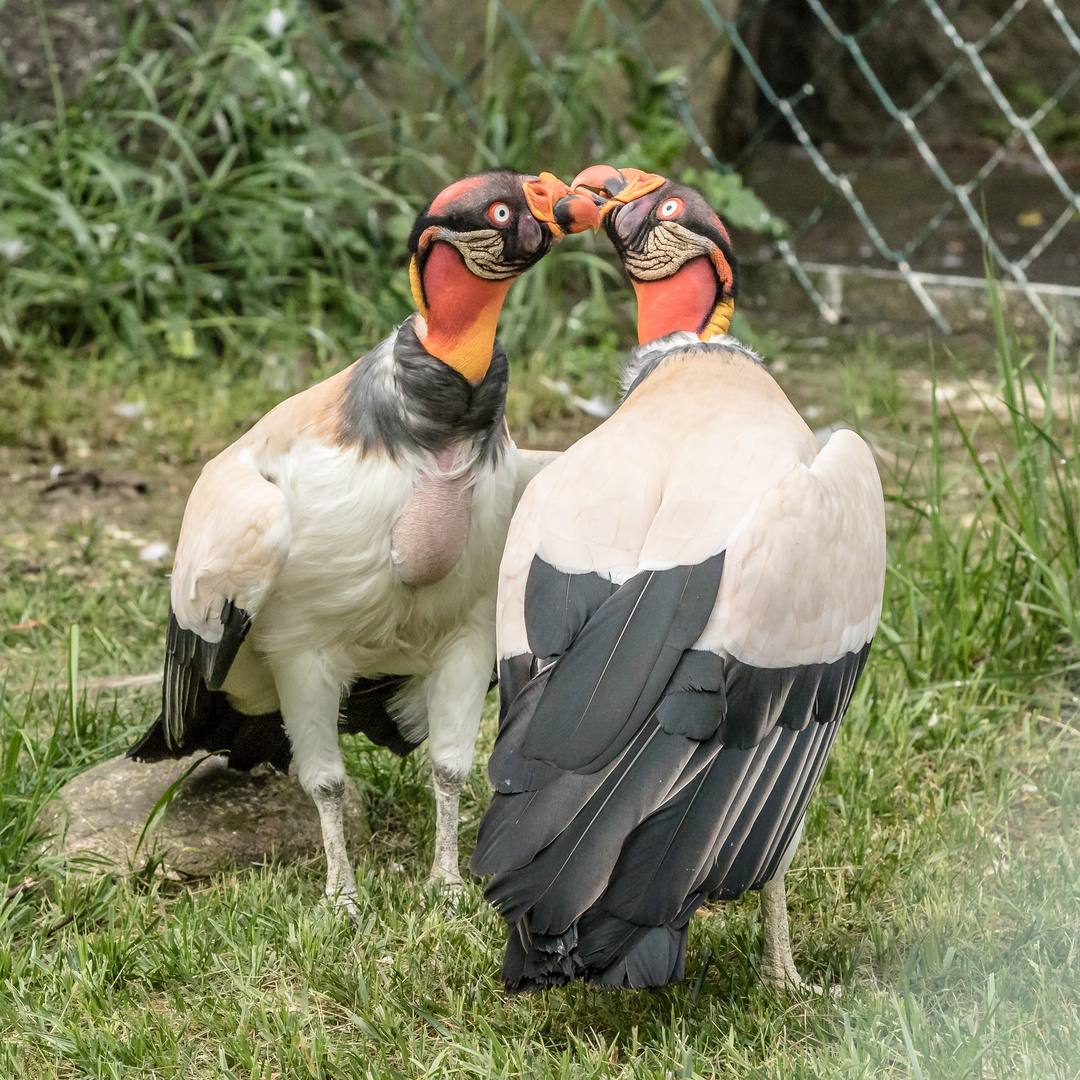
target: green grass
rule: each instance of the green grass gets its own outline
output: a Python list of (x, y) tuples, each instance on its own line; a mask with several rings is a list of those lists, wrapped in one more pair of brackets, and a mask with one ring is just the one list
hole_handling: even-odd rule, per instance
[[(755, 984), (759, 928), (754, 900), (713, 908), (693, 924), (687, 982), (663, 991), (620, 994), (579, 986), (534, 998), (506, 999), (496, 986), (503, 927), (472, 884), (456, 908), (422, 888), (432, 832), (424, 766), (350, 746), (349, 770), (362, 779), (377, 844), (360, 866), (363, 922), (358, 930), (316, 907), (323, 879), (319, 861), (230, 876), (181, 892), (159, 879), (71, 878), (46, 865), (10, 867), (39, 881), (4, 907), (0, 959), (4, 1076), (415, 1076), (457, 1071), (479, 1076), (1073, 1076), (1080, 1065), (1080, 989), (1075, 950), (1080, 883), (1075, 855), (1075, 769), (1080, 733), (1054, 724), (1052, 702), (1017, 714), (964, 691), (915, 694), (879, 672), (856, 701), (809, 817), (806, 842), (791, 878), (791, 915), (799, 964), (838, 995), (789, 999)], [(6, 787), (5, 818), (25, 822), (43, 769), (46, 786), (125, 744), (143, 710), (80, 709), (73, 728), (63, 695), (35, 707), (39, 716), (55, 709), (59, 733), (27, 740), (42, 770), (18, 766)], [(466, 791), (463, 842), (467, 851), (488, 790), (479, 768)], [(22, 839), (4, 832), (5, 852)]]
[[(185, 495), (202, 464), (281, 399), (348, 363), (411, 308), (402, 244), (413, 210), (446, 181), (491, 165), (576, 172), (581, 154), (682, 175), (687, 132), (673, 120), (670, 71), (650, 76), (610, 37), (595, 37), (588, 4), (550, 65), (524, 65), (490, 4), (471, 115), (425, 64), (409, 32), (379, 54), (398, 74), (399, 97), (381, 119), (365, 112), (331, 15), (290, 3), (280, 37), (270, 32), (263, 0), (235, 0), (216, 21), (158, 21), (144, 4), (122, 27), (125, 49), (49, 121), (0, 125), (0, 856), (0, 1077), (495, 1077), (1080, 1078), (1080, 595), (1080, 422), (1075, 375), (1054, 352), (1024, 353), (999, 311), (995, 371), (977, 374), (989, 408), (956, 409), (933, 391), (963, 385), (964, 365), (868, 339), (858, 350), (760, 341), (796, 401), (859, 427), (880, 448), (889, 501), (889, 572), (881, 632), (816, 798), (788, 891), (797, 963), (828, 994), (791, 997), (760, 987), (757, 899), (712, 906), (692, 924), (687, 981), (663, 991), (619, 994), (577, 986), (531, 998), (505, 998), (496, 982), (505, 930), (472, 881), (456, 905), (423, 888), (435, 827), (424, 755), (404, 760), (347, 739), (347, 768), (359, 781), (374, 834), (359, 870), (364, 923), (358, 930), (316, 906), (324, 883), (321, 858), (179, 886), (147, 870), (132, 877), (78, 876), (41, 850), (32, 822), (64, 781), (123, 750), (157, 711), (155, 691), (87, 692), (81, 680), (160, 668), (168, 586), (163, 567), (138, 558), (145, 540), (175, 540)], [(558, 442), (584, 429), (550, 381), (565, 380), (580, 397), (616, 396), (615, 356), (632, 322), (622, 277), (604, 246), (581, 237), (561, 245), (511, 291), (499, 329), (514, 365), (507, 413), (515, 434)], [(782, 229), (734, 176), (694, 175), (729, 220), (770, 233)], [(491, 789), (478, 763), (463, 797), (462, 852), (468, 854)], [(494, 740), (494, 700), (485, 717), (478, 762)], [(47, 490), (54, 465), (84, 486)]]
[[(661, 991), (618, 994), (578, 985), (537, 997), (505, 998), (496, 982), (505, 930), (473, 881), (456, 905), (423, 887), (434, 835), (429, 769), (422, 755), (404, 760), (346, 739), (347, 767), (362, 789), (375, 837), (359, 868), (363, 921), (359, 931), (317, 906), (324, 877), (320, 858), (179, 886), (151, 873), (127, 877), (73, 875), (39, 850), (30, 826), (39, 808), (61, 782), (125, 748), (157, 708), (154, 692), (79, 693), (82, 676), (153, 670), (160, 661), (167, 583), (160, 570), (138, 563), (131, 532), (168, 531), (200, 462), (285, 392), (268, 372), (222, 368), (210, 390), (181, 362), (141, 390), (152, 429), (111, 415), (108, 403), (136, 397), (130, 359), (104, 360), (77, 369), (60, 357), (5, 373), (6, 469), (47, 468), (50, 444), (67, 443), (75, 463), (101, 470), (141, 469), (161, 495), (144, 521), (117, 529), (133, 511), (126, 503), (54, 517), (28, 496), (11, 504), (20, 528), (4, 532), (0, 763), (0, 889), (29, 885), (0, 902), (0, 1076), (31, 1077), (546, 1077), (1076, 1078), (1080, 1073), (1080, 754), (1074, 621), (1075, 401), (1056, 414), (1033, 406), (1072, 383), (1040, 356), (1024, 356), (1001, 324), (997, 363), (998, 396), (1013, 409), (952, 415), (913, 407), (880, 345), (871, 341), (846, 366), (822, 365), (821, 386), (838, 387), (867, 437), (902, 447), (906, 463), (889, 486), (890, 560), (883, 628), (815, 800), (788, 888), (795, 952), (801, 971), (830, 992), (802, 997), (778, 994), (757, 984), (760, 932), (756, 898), (712, 906), (692, 924), (686, 982)], [(490, 789), (478, 763), (463, 797), (462, 852), (468, 855)], [(610, 349), (559, 361), (580, 386), (610, 378)], [(494, 735), (494, 699), (488, 703), (478, 760), (483, 761)], [(71, 623), (80, 624), (78, 673), (68, 670)], [(940, 379), (951, 375), (949, 358), (938, 357)], [(302, 383), (320, 374), (311, 366), (295, 374)], [(553, 368), (536, 355), (532, 375)]]

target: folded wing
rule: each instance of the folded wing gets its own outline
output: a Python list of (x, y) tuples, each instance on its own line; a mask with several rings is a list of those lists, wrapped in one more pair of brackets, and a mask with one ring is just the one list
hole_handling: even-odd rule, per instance
[[(211, 706), (207, 695), (222, 689), (253, 620), (288, 558), (291, 533), (288, 509), (282, 492), (261, 474), (239, 444), (206, 465), (189, 498), (175, 557), (168, 624), (161, 714), (158, 721), (128, 754), (144, 761), (175, 755), (178, 750), (233, 749), (246, 740), (241, 731), (260, 717), (247, 717), (220, 699)], [(288, 767), (288, 744), (278, 722), (258, 725), (262, 741), (268, 729), (275, 735), (268, 759)]]
[[(592, 445), (548, 468), (526, 492), (514, 521), (502, 566), (499, 615), (502, 720), (488, 771), (497, 794), (482, 823), (472, 868), (494, 876), (486, 893), (512, 927), (503, 976), (510, 988), (540, 987), (582, 975), (611, 986), (655, 985), (681, 977), (687, 924), (701, 897), (734, 897), (774, 876), (801, 821), (862, 668), (879, 617), (884, 575), (884, 513), (880, 484), (871, 454), (856, 434), (840, 432), (819, 455), (755, 452), (759, 470), (740, 466), (738, 491), (722, 482), (720, 465), (706, 457), (695, 465), (716, 477), (692, 475), (695, 464), (649, 447)], [(599, 543), (590, 504), (597, 491), (619, 508), (615, 527), (605, 515)], [(593, 490), (581, 483), (594, 466), (611, 470)], [(701, 493), (711, 488), (726, 505), (708, 506)], [(712, 552), (700, 551), (701, 536), (714, 536)]]

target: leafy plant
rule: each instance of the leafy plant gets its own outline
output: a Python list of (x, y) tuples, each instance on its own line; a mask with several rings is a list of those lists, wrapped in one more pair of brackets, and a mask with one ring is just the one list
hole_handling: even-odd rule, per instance
[[(1052, 104), (1034, 127), (1034, 133), (1041, 142), (1053, 150), (1064, 154), (1080, 152), (1080, 117), (1059, 100)], [(1050, 98), (1038, 80), (1030, 79), (1016, 82), (1008, 89), (1009, 101), (1020, 114), (1029, 117), (1044, 109)], [(985, 119), (981, 126), (984, 134), (1003, 143), (1013, 132), (1013, 127), (1002, 113), (996, 113), (991, 117)]]
[(777, 238), (784, 236), (789, 230), (786, 223), (768, 210), (764, 203), (749, 188), (745, 187), (741, 176), (736, 173), (721, 173), (711, 170), (687, 169), (680, 176), (683, 182), (699, 188), (719, 215), (730, 225)]
[[(982, 422), (990, 426), (994, 451), (980, 452), (976, 434), (954, 415), (943, 417), (932, 379), (929, 456), (914, 462), (894, 500), (909, 513), (896, 521), (880, 638), (899, 656), (913, 686), (936, 680), (993, 678), (1017, 681), (1057, 667), (1074, 666), (1080, 650), (1080, 412), (1074, 397), (1058, 400), (1055, 344), (1051, 338), (1041, 373), (1008, 328), (996, 282), (987, 275), (996, 332), (1000, 408), (988, 401)], [(946, 470), (942, 441), (943, 423), (953, 423), (967, 454), (967, 468)], [(965, 514), (955, 512), (960, 488), (973, 484), (977, 494), (964, 497)]]
[[(375, 51), (398, 75), (395, 92), (385, 100), (361, 93), (362, 74), (349, 67), (318, 16), (304, 4), (270, 7), (265, 0), (237, 0), (201, 23), (194, 8), (161, 19), (144, 4), (124, 28), (123, 48), (70, 103), (59, 100), (52, 120), (0, 124), (0, 350), (33, 359), (45, 344), (161, 359), (222, 361), (312, 350), (319, 360), (354, 358), (411, 310), (404, 245), (414, 211), (437, 187), (467, 172), (506, 164), (522, 171), (576, 172), (589, 159), (624, 160), (645, 168), (673, 169), (690, 142), (669, 94), (678, 71), (652, 76), (609, 35), (596, 39), (590, 4), (582, 4), (557, 53), (545, 62), (528, 50), (533, 9), (519, 20), (488, 4), (481, 62), (450, 73), (422, 42), (416, 5), (401, 6), (401, 33)], [(565, 350), (618, 328), (602, 287), (622, 278), (599, 267), (612, 256), (574, 249), (554, 252), (542, 280), (550, 291), (519, 285), (502, 331), (508, 343), (538, 333), (549, 344), (553, 325), (566, 330)], [(765, 232), (778, 227), (737, 178), (704, 173), (695, 176), (731, 221)], [(611, 107), (613, 84), (623, 84), (630, 107), (624, 116)]]
[(0, 216), (5, 223), (0, 263), (0, 341), (13, 353), (40, 339), (71, 346), (116, 342), (134, 352), (148, 348), (180, 358), (252, 352), (282, 338), (292, 346), (351, 353), (409, 310), (408, 292), (392, 272), (404, 261), (399, 238), (412, 214), (408, 200), (371, 179), (347, 138), (320, 118), (332, 95), (325, 81), (299, 60), (299, 22), (269, 23), (258, 3), (241, 2), (228, 9), (220, 20), (195, 31), (177, 22), (154, 23), (144, 7), (129, 28), (123, 53), (97, 73), (76, 101), (62, 105), (53, 121), (4, 125), (0, 132)]

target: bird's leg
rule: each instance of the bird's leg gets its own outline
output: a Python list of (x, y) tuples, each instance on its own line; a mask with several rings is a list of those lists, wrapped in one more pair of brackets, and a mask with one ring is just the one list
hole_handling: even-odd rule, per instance
[(458, 840), (459, 802), (464, 780), (455, 777), (450, 771), (439, 766), (434, 766), (433, 771), (436, 808), (436, 828), (434, 862), (429, 877), (429, 883), (440, 884), (452, 889), (462, 887), (462, 880), (458, 867)]
[(784, 874), (778, 872), (770, 881), (766, 882), (761, 891), (761, 910), (764, 927), (764, 941), (761, 965), (762, 978), (766, 982), (785, 987), (802, 988), (803, 982), (794, 964), (791, 949)]
[(320, 657), (313, 654), (302, 654), (284, 659), (275, 658), (274, 671), (284, 724), (290, 740), (299, 783), (311, 796), (318, 810), (327, 864), (326, 895), (329, 903), (342, 907), (355, 922), (358, 918), (356, 884), (347, 853), (344, 832), (343, 803), (346, 776), (338, 744), (337, 723), (340, 700), (340, 683)]
[(344, 908), (354, 921), (358, 920), (359, 913), (356, 905), (358, 896), (354, 875), (347, 853), (344, 832), (343, 806), (345, 785), (343, 781), (316, 788), (311, 794), (319, 813), (327, 866), (326, 896), (329, 902)]
[(433, 766), (436, 813), (435, 855), (428, 882), (456, 889), (463, 886), (458, 864), (458, 842), (459, 800), (464, 781), (470, 769), (483, 706), (495, 660), (493, 603), (486, 601), (478, 608), (464, 630), (449, 644), (427, 684), (427, 704), (430, 754)]

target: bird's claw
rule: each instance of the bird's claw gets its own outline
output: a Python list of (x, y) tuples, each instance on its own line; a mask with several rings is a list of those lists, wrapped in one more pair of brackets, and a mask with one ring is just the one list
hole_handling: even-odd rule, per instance
[(439, 894), (440, 901), (453, 911), (457, 911), (465, 893), (465, 884), (459, 873), (435, 865), (427, 878), (426, 887)]
[(460, 893), (464, 891), (464, 882), (457, 870), (450, 870), (434, 865), (426, 881), (427, 886), (449, 893)]
[(806, 993), (821, 995), (823, 991), (822, 986), (805, 982), (794, 967), (785, 965), (774, 969), (769, 966), (763, 966), (760, 977), (762, 983), (780, 990), (789, 992)]
[(354, 925), (358, 925), (360, 921), (358, 902), (358, 895), (356, 891), (336, 890), (332, 891), (328, 888), (321, 905), (327, 909), (345, 913)]

